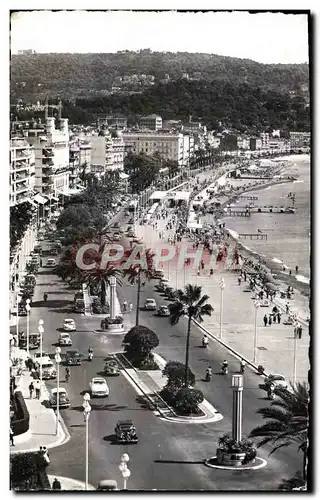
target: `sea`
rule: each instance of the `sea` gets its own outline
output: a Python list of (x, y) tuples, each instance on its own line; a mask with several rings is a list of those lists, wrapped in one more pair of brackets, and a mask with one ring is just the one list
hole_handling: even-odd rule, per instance
[[(258, 196), (257, 205), (292, 206), (291, 199), (287, 196), (290, 192), (295, 194), (295, 204), (296, 212), (292, 214), (264, 213), (252, 213), (250, 218), (240, 217), (226, 217), (222, 219), (235, 237), (239, 233), (256, 233), (260, 230), (268, 235), (267, 241), (243, 239), (240, 240), (246, 247), (275, 262), (284, 264), (295, 276), (295, 265), (299, 268), (296, 279), (304, 283), (309, 283), (310, 275), (310, 232), (311, 220), (310, 179), (311, 175), (310, 162), (310, 155), (292, 155), (287, 158), (288, 162), (282, 174), (297, 175), (298, 179), (292, 182), (271, 186), (255, 191), (250, 191), (249, 195)], [(243, 199), (239, 204), (243, 205)]]

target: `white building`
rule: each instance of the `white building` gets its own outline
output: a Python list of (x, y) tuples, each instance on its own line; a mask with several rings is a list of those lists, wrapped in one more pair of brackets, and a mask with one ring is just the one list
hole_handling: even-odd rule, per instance
[(110, 132), (107, 130), (103, 130), (104, 135), (96, 135), (86, 136), (91, 146), (91, 171), (102, 175), (106, 170), (118, 170), (123, 171), (124, 167), (124, 157), (125, 145), (122, 134), (119, 130), (113, 130)]
[(49, 197), (56, 196), (60, 194), (68, 193), (69, 187), (69, 140), (68, 119), (61, 119), (59, 129), (55, 128), (55, 118), (46, 118), (45, 129), (33, 136), (32, 129), (28, 133), (27, 141), (34, 146), (35, 156), (35, 190), (42, 195), (45, 195)]
[(162, 129), (162, 120), (161, 116), (155, 114), (151, 114), (151, 115), (144, 117), (143, 117), (139, 120), (139, 124), (140, 128), (145, 128), (147, 129), (156, 131)]
[(180, 133), (148, 132), (124, 132), (123, 137), (126, 150), (135, 154), (144, 153), (152, 156), (156, 153), (159, 153), (164, 159), (169, 160), (177, 161), (180, 167), (189, 165), (190, 154), (193, 148), (189, 135), (184, 135)]
[(34, 194), (35, 180), (35, 155), (34, 148), (30, 146), (24, 138), (14, 138), (10, 140), (10, 146), (9, 150), (10, 156), (9, 186), (10, 186), (10, 207), (30, 200)]
[(267, 149), (269, 148), (269, 144), (270, 138), (269, 133), (265, 132), (261, 132), (263, 133), (260, 133), (260, 137), (262, 142), (262, 149)]

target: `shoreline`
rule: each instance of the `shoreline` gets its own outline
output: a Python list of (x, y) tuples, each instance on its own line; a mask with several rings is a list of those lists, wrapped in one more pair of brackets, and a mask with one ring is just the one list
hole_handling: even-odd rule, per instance
[[(283, 266), (286, 264), (281, 261), (276, 261), (274, 257), (266, 257), (244, 244), (233, 234), (233, 230), (226, 228), (230, 238), (234, 241), (241, 250), (241, 254), (265, 265), (276, 278), (278, 281), (291, 286), (298, 291), (305, 297), (310, 297), (310, 284), (296, 279), (296, 274), (289, 275), (288, 270), (283, 271)], [(247, 189), (245, 186), (236, 193), (235, 193), (220, 205), (222, 210), (229, 204), (236, 200), (244, 194), (254, 191), (262, 190), (270, 186), (278, 185), (289, 182), (293, 182), (293, 179), (283, 179), (281, 180), (271, 180), (270, 182), (266, 182), (257, 186), (251, 186)], [(222, 220), (224, 218), (224, 214), (217, 217)]]

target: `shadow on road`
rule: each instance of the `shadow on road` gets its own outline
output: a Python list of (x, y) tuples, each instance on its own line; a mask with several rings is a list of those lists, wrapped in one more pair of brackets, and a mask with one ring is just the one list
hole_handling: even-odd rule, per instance
[(190, 464), (194, 465), (195, 464), (200, 465), (204, 464), (204, 460), (192, 461), (188, 461), (170, 460), (154, 460), (154, 463), (172, 464)]

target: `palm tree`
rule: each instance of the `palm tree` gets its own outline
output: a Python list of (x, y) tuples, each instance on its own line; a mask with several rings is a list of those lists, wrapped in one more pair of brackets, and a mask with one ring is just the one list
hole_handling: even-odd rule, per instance
[(118, 278), (119, 274), (120, 274), (120, 270), (108, 264), (105, 269), (101, 269), (97, 265), (97, 267), (91, 270), (84, 273), (84, 281), (88, 287), (93, 286), (99, 290), (100, 294), (100, 298), (101, 306), (106, 306), (106, 294), (108, 286), (110, 285), (110, 281), (112, 277), (117, 278), (118, 283), (120, 282)]
[(303, 468), (303, 474), (305, 479), (306, 473), (307, 456), (308, 446), (308, 409), (309, 397), (306, 383), (297, 383), (295, 386), (291, 383), (291, 389), (283, 388), (276, 388), (274, 391), (277, 397), (276, 399), (272, 401), (270, 406), (262, 408), (257, 411), (264, 419), (269, 419), (265, 424), (252, 430), (250, 437), (261, 437), (258, 447), (268, 443), (273, 445), (270, 455), (279, 449), (288, 446), (293, 443), (298, 444), (298, 450), (302, 451), (304, 455)]
[(145, 267), (138, 263), (136, 264), (131, 264), (129, 268), (123, 270), (123, 275), (128, 278), (129, 283), (133, 284), (137, 284), (137, 294), (136, 317), (136, 326), (140, 325), (139, 324), (140, 298), (141, 284), (141, 275), (143, 275), (146, 279), (150, 280), (152, 277), (154, 268), (154, 264), (153, 260), (154, 254), (151, 249), (147, 249), (145, 253), (145, 258), (147, 266)]
[(200, 324), (203, 320), (203, 316), (211, 316), (214, 309), (211, 305), (206, 303), (209, 298), (208, 294), (201, 296), (202, 287), (189, 284), (184, 287), (184, 290), (177, 290), (177, 298), (175, 302), (169, 305), (170, 315), (170, 321), (171, 325), (176, 325), (179, 321), (181, 317), (187, 315), (188, 319), (186, 347), (185, 370), (185, 387), (188, 387), (188, 376), (189, 354), (189, 348), (191, 328), (191, 323), (192, 319), (197, 320)]

